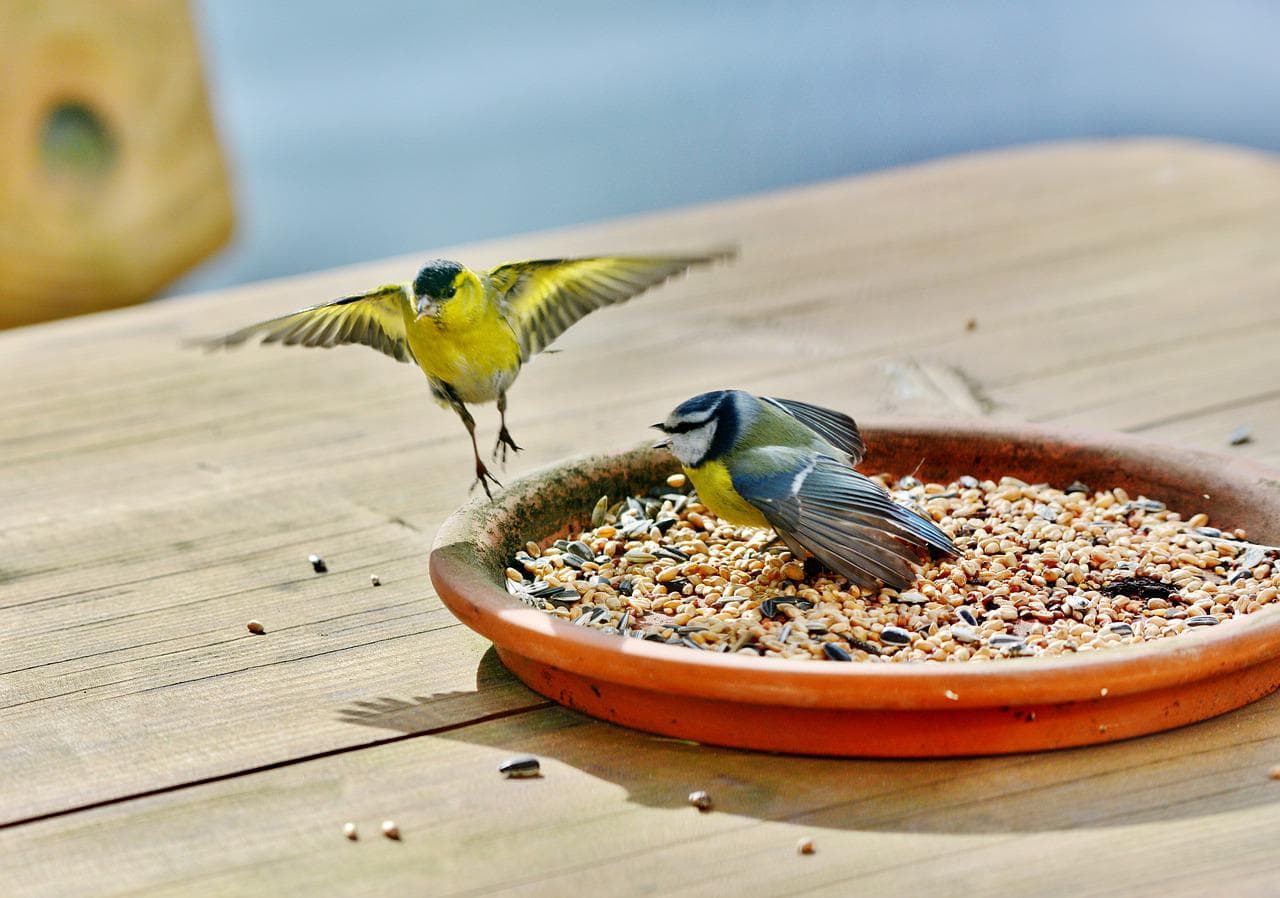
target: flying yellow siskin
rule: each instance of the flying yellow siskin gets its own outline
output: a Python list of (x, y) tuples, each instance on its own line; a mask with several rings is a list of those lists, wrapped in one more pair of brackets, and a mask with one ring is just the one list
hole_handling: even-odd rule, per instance
[(493, 455), (520, 449), (505, 426), (506, 394), (523, 365), (591, 310), (623, 302), (689, 268), (733, 256), (730, 250), (693, 256), (624, 256), (513, 262), (479, 274), (454, 261), (434, 260), (424, 265), (411, 283), (390, 285), (249, 326), (201, 344), (209, 348), (234, 346), (261, 334), (262, 342), (327, 348), (342, 343), (363, 343), (403, 362), (416, 362), (426, 375), (434, 398), (457, 412), (471, 437), (477, 481), (489, 495), (489, 481), (500, 486), (481, 460), (475, 439), (475, 422), (465, 404), (497, 401), (501, 425)]

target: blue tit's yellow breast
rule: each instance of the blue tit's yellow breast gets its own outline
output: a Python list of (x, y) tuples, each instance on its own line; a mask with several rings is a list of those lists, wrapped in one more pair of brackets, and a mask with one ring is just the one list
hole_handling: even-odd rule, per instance
[(714, 460), (706, 462), (696, 468), (684, 467), (685, 472), (694, 486), (703, 504), (716, 515), (736, 525), (769, 529), (770, 524), (758, 510), (744, 499), (734, 488), (729, 470), (722, 461)]

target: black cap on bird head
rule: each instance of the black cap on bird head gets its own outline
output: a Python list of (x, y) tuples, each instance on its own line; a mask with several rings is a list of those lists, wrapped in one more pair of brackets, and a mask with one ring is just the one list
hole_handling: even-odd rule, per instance
[(429, 297), (437, 299), (446, 299), (453, 295), (453, 282), (457, 275), (464, 270), (462, 265), (450, 260), (436, 259), (428, 262), (421, 268), (413, 283), (415, 297)]

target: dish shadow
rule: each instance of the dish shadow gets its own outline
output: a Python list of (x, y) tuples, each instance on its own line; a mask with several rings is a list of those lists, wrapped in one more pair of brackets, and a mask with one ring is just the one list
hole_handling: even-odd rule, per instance
[(1270, 782), (1266, 773), (1280, 758), (1280, 692), (1220, 717), (1171, 731), (1100, 746), (1018, 755), (928, 760), (839, 759), (785, 755), (709, 746), (639, 732), (597, 720), (551, 703), (522, 685), (502, 665), (492, 647), (483, 655), (476, 671), (476, 692), (507, 691), (506, 708), (465, 724), (442, 727), (441, 705), (471, 694), (454, 692), (400, 699), (383, 697), (339, 710), (340, 720), (377, 729), (456, 740), (513, 754), (531, 754), (563, 764), (626, 789), (629, 801), (656, 808), (685, 808), (689, 791), (702, 788), (712, 794), (717, 812), (838, 830), (970, 834), (1032, 832), (1119, 826), (1214, 815), (1280, 802), (1280, 782)]

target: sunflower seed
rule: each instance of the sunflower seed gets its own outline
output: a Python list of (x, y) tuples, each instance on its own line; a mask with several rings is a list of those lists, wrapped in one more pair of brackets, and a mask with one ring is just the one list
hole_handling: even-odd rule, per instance
[(592, 512), (591, 519), (591, 523), (593, 527), (598, 527), (605, 523), (609, 506), (609, 500), (607, 495), (602, 495), (595, 505)]
[(658, 529), (660, 533), (665, 534), (678, 522), (678, 518), (672, 515), (660, 517), (654, 522), (654, 526)]
[(779, 633), (778, 638), (780, 642), (785, 643), (790, 635), (792, 630), (792, 623), (788, 621), (782, 628)]
[(684, 552), (673, 547), (657, 547), (653, 553), (660, 557), (664, 557), (683, 562), (689, 561), (692, 557)]
[(1074, 594), (1067, 597), (1064, 603), (1070, 611), (1081, 612), (1087, 611), (1092, 606), (1092, 602), (1088, 597), (1078, 594)]
[(704, 651), (706, 650), (704, 646), (687, 637), (681, 637), (679, 642), (687, 647)]
[(498, 769), (506, 778), (530, 778), (540, 776), (540, 763), (538, 759), (530, 755), (521, 755), (512, 757), (501, 763)]
[(880, 634), (882, 642), (891, 645), (901, 646), (910, 644), (912, 634), (907, 630), (894, 626), (885, 626)]
[(1129, 636), (1133, 635), (1133, 628), (1128, 622), (1116, 621), (1107, 624), (1100, 632), (1107, 633), (1115, 633), (1121, 636)]
[(907, 591), (899, 594), (896, 601), (903, 604), (916, 605), (922, 605), (927, 604), (929, 600), (922, 594), (916, 591)]
[(967, 607), (960, 607), (957, 612), (958, 616), (967, 624), (972, 627), (977, 627), (979, 624), (977, 619), (973, 612)]
[(980, 636), (973, 630), (967, 627), (956, 625), (951, 625), (950, 630), (952, 638), (961, 643), (966, 644), (975, 644), (981, 641)]
[(1071, 494), (1075, 493), (1090, 494), (1092, 491), (1089, 486), (1078, 480), (1076, 480), (1069, 485), (1064, 491), (1065, 494)]
[(630, 611), (625, 611), (617, 624), (617, 628), (620, 633), (626, 634), (630, 626), (631, 620), (631, 616)]
[(829, 660), (850, 662), (853, 660), (849, 652), (838, 644), (831, 642), (823, 643), (823, 652)]
[(1194, 532), (1202, 536), (1213, 538), (1220, 538), (1223, 532), (1219, 529), (1214, 527), (1205, 526), (1196, 528)]
[(687, 800), (689, 804), (701, 812), (707, 812), (711, 810), (713, 805), (712, 801), (709, 795), (706, 791), (699, 790), (689, 793)]
[(1216, 625), (1220, 622), (1218, 618), (1212, 615), (1195, 615), (1186, 619), (1186, 625), (1192, 627), (1211, 626)]

